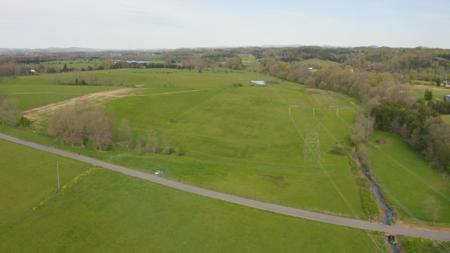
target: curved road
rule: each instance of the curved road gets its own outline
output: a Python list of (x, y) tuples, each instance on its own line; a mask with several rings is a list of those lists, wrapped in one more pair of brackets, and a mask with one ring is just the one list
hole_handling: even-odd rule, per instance
[(276, 213), (320, 222), (342, 226), (366, 230), (386, 233), (394, 235), (400, 235), (425, 238), (442, 241), (450, 241), (450, 231), (445, 231), (422, 229), (395, 224), (393, 225), (386, 225), (378, 223), (373, 223), (368, 221), (342, 217), (298, 209), (270, 203), (250, 199), (228, 194), (218, 192), (186, 184), (162, 178), (157, 176), (99, 160), (67, 151), (23, 140), (7, 135), (0, 133), (0, 139), (27, 146), (42, 151), (58, 155), (64, 157), (76, 160), (113, 171), (139, 178), (155, 183), (179, 190), (240, 205)]

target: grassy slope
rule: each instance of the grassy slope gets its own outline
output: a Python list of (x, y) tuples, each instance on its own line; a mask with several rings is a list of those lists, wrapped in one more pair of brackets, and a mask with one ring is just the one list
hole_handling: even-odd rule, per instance
[[(371, 146), (371, 156), (373, 164), (373, 170), (382, 190), (385, 194), (389, 201), (394, 207), (399, 217), (406, 220), (419, 223), (423, 221), (429, 222), (433, 221), (432, 217), (427, 210), (427, 198), (434, 198), (440, 207), (439, 216), (436, 222), (445, 225), (450, 225), (450, 191), (449, 178), (433, 170), (425, 160), (418, 154), (413, 151), (397, 136), (392, 134), (381, 132), (375, 132)], [(387, 143), (379, 145), (375, 143), (375, 139), (383, 139)]]
[[(99, 154), (93, 152), (89, 154), (114, 162), (149, 171), (162, 169), (168, 177), (218, 190), (292, 206), (364, 218), (358, 188), (353, 177), (346, 157), (328, 154), (334, 142), (345, 142), (355, 114), (349, 99), (334, 93), (303, 89), (298, 86), (287, 83), (268, 87), (248, 87), (249, 80), (271, 78), (255, 73), (218, 71), (201, 73), (186, 71), (123, 69), (123, 70), (84, 72), (99, 81), (121, 82), (125, 80), (130, 84), (143, 86), (144, 91), (139, 96), (123, 98), (109, 102), (107, 106), (118, 123), (124, 119), (128, 120), (134, 131), (138, 134), (150, 129), (159, 131), (185, 146), (187, 154), (181, 157), (154, 155), (143, 155), (127, 152), (111, 152)], [(303, 137), (309, 137), (315, 135), (311, 129), (317, 129), (320, 136), (320, 149), (305, 154)], [(59, 76), (63, 80), (72, 80), (77, 73), (66, 73)], [(238, 82), (246, 85), (240, 88), (234, 88), (230, 85)], [(340, 106), (340, 113), (336, 113), (335, 105)], [(45, 79), (50, 76), (40, 76)]]
[[(61, 171), (64, 183), (88, 166), (6, 142), (0, 142), (0, 157), (5, 158), (0, 170), (1, 190), (1, 206), (15, 207), (22, 206), (13, 212), (2, 212), (0, 217), (12, 222), (5, 226), (0, 226), (0, 252), (181, 252), (300, 252), (323, 252), (328, 251), (337, 252), (377, 252), (375, 243), (383, 248), (383, 242), (376, 234), (370, 234), (375, 242), (371, 240), (366, 232), (292, 218), (238, 206), (170, 189), (147, 182), (100, 169), (96, 169), (58, 193), (51, 193), (55, 188), (47, 174), (53, 172), (52, 164), (56, 160), (61, 161)], [(7, 196), (16, 196), (18, 189), (4, 184), (6, 176), (19, 185), (33, 188), (32, 194), (23, 194), (13, 198)], [(31, 210), (37, 203), (39, 199), (48, 199), (35, 210)]]
[[(237, 73), (203, 73), (177, 72), (165, 76), (160, 74), (148, 75), (149, 79), (144, 82), (149, 89), (140, 96), (123, 98), (109, 102), (107, 106), (117, 119), (128, 121), (136, 133), (142, 133), (150, 129), (159, 131), (186, 147), (187, 153), (184, 157), (141, 155), (122, 153), (110, 158), (115, 162), (150, 170), (162, 169), (170, 177), (219, 190), (299, 207), (363, 217), (357, 187), (351, 175), (347, 159), (327, 153), (336, 141), (346, 142), (348, 129), (343, 122), (350, 125), (356, 112), (351, 108), (349, 100), (328, 92), (310, 92), (286, 83), (278, 86), (264, 87), (248, 87), (249, 80), (258, 78), (259, 74)], [(323, 167), (317, 163), (317, 159), (303, 160), (303, 135), (311, 135), (310, 128), (319, 129)], [(169, 91), (184, 90), (202, 90), (195, 92), (172, 94), (164, 94), (160, 91), (164, 89)], [(240, 88), (232, 88), (229, 84), (239, 81), (247, 86)], [(341, 105), (340, 117), (336, 116), (335, 109), (329, 106)], [(313, 107), (316, 111), (317, 119), (313, 118)], [(346, 197), (343, 201), (338, 190)], [(290, 118), (289, 108), (292, 104), (292, 110)], [(322, 121), (323, 125), (318, 124), (317, 118)], [(346, 205), (345, 201), (349, 202), (351, 209)]]
[(88, 168), (86, 165), (70, 160), (35, 151), (32, 149), (2, 141), (0, 141), (0, 198), (1, 202), (0, 207), (0, 228), (7, 225), (15, 222), (33, 207), (38, 205), (47, 196), (56, 190), (57, 183), (56, 178), (56, 163), (59, 162), (61, 184), (65, 183)]

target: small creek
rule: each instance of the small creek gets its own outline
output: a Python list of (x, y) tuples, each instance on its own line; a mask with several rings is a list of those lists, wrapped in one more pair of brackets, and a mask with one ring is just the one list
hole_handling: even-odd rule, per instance
[[(371, 185), (371, 189), (375, 196), (379, 205), (382, 207), (384, 214), (384, 218), (383, 223), (386, 225), (392, 225), (393, 223), (394, 217), (394, 213), (392, 209), (393, 208), (390, 208), (382, 194), (379, 186), (370, 170), (367, 168), (362, 168), (364, 174), (368, 179)], [(386, 240), (389, 244), (393, 253), (400, 253), (401, 251), (399, 246), (394, 235), (387, 235)]]

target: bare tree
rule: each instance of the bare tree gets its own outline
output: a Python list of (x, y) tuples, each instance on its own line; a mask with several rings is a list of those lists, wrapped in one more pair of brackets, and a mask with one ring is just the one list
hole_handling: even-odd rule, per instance
[(48, 125), (48, 133), (56, 138), (63, 143), (67, 144), (76, 145), (84, 145), (84, 128), (82, 123), (79, 119), (79, 111), (75, 106), (58, 110), (50, 119)]
[(96, 109), (84, 112), (81, 116), (81, 120), (84, 126), (84, 129), (87, 142), (91, 145), (96, 149), (101, 150), (105, 150), (110, 148), (112, 144), (112, 124), (106, 113), (103, 109), (99, 108), (94, 108)]

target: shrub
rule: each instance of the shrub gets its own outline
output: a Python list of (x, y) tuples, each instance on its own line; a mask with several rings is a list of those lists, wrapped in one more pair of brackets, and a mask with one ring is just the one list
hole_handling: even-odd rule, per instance
[(430, 101), (434, 98), (433, 97), (432, 91), (427, 89), (426, 91), (425, 89), (424, 98), (426, 101)]
[(32, 123), (29, 119), (23, 116), (22, 116), (19, 121), (17, 125), (20, 126), (25, 127), (29, 127)]
[(48, 133), (53, 136), (54, 136), (61, 142), (67, 144), (81, 146), (85, 146), (89, 145), (98, 150), (106, 150), (111, 148), (112, 144), (112, 124), (105, 111), (99, 108), (88, 110), (78, 106), (66, 108), (57, 112), (50, 118), (48, 126)]
[(346, 151), (345, 150), (344, 144), (343, 146), (341, 143), (335, 143), (334, 145), (333, 143), (332, 149), (331, 147), (330, 153), (337, 155), (345, 155)]
[(16, 126), (21, 118), (23, 114), (19, 111), (18, 106), (19, 104), (17, 100), (7, 98), (4, 96), (0, 94), (0, 123), (1, 123), (12, 126)]

